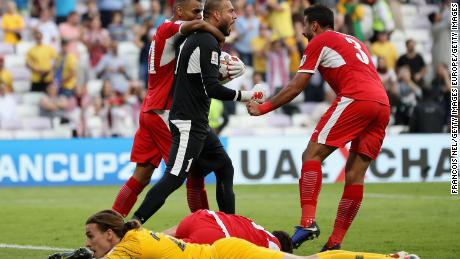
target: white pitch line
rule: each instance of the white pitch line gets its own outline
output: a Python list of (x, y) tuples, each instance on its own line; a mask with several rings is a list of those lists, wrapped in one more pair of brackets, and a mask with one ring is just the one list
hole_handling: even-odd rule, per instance
[(10, 244), (0, 243), (0, 248), (20, 249), (31, 250), (36, 250), (55, 251), (72, 251), (72, 249), (66, 248), (62, 248), (43, 246), (36, 246), (26, 245)]
[(364, 193), (364, 197), (367, 198), (375, 198), (394, 199), (398, 199), (411, 200), (415, 199), (420, 200), (420, 199), (431, 200), (460, 200), (460, 197), (448, 196), (449, 195), (443, 196), (439, 196), (419, 195), (401, 195), (393, 194), (373, 193)]

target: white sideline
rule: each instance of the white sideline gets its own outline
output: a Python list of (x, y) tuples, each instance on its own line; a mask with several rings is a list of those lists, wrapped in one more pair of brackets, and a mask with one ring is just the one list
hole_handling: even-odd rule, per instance
[(419, 199), (432, 200), (460, 200), (460, 197), (454, 197), (450, 195), (440, 196), (419, 195), (390, 194), (376, 193), (366, 193), (365, 191), (364, 196), (366, 198), (370, 198), (397, 199), (410, 200), (414, 199), (421, 200)]
[(38, 246), (24, 245), (12, 244), (0, 243), (0, 248), (22, 249), (29, 250), (36, 250), (55, 251), (72, 251), (72, 249), (66, 248), (60, 248), (44, 246)]

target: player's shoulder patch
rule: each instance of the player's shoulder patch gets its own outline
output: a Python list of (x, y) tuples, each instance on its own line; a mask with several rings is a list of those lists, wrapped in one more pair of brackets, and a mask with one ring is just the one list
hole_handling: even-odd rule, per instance
[(211, 58), (211, 64), (218, 65), (219, 57), (219, 56), (218, 52), (214, 51), (212, 51)]

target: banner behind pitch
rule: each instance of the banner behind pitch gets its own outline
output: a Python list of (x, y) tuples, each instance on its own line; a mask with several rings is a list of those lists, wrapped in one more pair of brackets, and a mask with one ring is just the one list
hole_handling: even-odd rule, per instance
[[(129, 162), (132, 139), (78, 139), (74, 140), (46, 140), (0, 141), (0, 187), (25, 186), (95, 185), (122, 184), (130, 177), (134, 169), (135, 165)], [(437, 134), (429, 135), (406, 135), (388, 136), (384, 143), (382, 151), (377, 160), (371, 166), (366, 177), (366, 182), (415, 182), (424, 180), (429, 181), (450, 181), (450, 164), (449, 135)], [(232, 159), (235, 170), (235, 184), (241, 184), (262, 183), (266, 184), (285, 183), (297, 183), (301, 166), (301, 156), (308, 142), (308, 137), (256, 137), (239, 137), (223, 138), (222, 141)], [(326, 161), (323, 168), (324, 182), (335, 182), (344, 180), (345, 159), (349, 154), (346, 148), (335, 151)], [(153, 181), (158, 180), (164, 169), (164, 164), (153, 175)], [(206, 179), (209, 184), (216, 181), (212, 175)]]

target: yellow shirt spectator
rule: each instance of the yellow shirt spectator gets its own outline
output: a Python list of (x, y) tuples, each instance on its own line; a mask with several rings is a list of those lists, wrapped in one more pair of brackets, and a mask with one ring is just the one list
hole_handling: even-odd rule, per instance
[(398, 53), (395, 46), (390, 42), (381, 42), (377, 41), (371, 45), (371, 51), (375, 56), (382, 57), (386, 62), (388, 68), (390, 69), (394, 69), (396, 65), (396, 62), (398, 58)]
[(12, 88), (13, 80), (12, 75), (9, 71), (5, 70), (1, 70), (0, 73), (0, 83), (4, 84), (7, 91), (8, 92), (13, 92), (13, 86)]
[(20, 40), (16, 31), (22, 30), (24, 27), (24, 21), (22, 17), (18, 14), (11, 14), (7, 13), (3, 15), (2, 20), (2, 27), (4, 31), (4, 42), (11, 44), (17, 44)]
[(252, 40), (251, 45), (253, 52), (253, 66), (254, 72), (265, 73), (266, 71), (266, 56), (265, 52), (269, 46), (270, 43), (267, 38), (262, 37), (258, 36), (259, 37), (256, 37)]
[[(32, 70), (32, 75), (31, 79), (33, 83), (48, 82), (52, 82), (52, 70), (54, 62), (57, 56), (56, 50), (52, 47), (53, 46), (40, 44), (33, 47), (27, 52), (26, 59), (26, 63)], [(43, 75), (37, 71), (50, 71), (45, 75)]]
[(269, 11), (268, 20), (269, 27), (271, 28), (274, 35), (280, 38), (290, 37), (294, 36), (294, 31), (293, 27), (291, 9), (289, 3), (285, 1), (277, 5), (277, 0), (269, 0), (269, 6), (276, 6), (276, 8), (273, 8)]
[(56, 63), (57, 67), (58, 65), (57, 69), (59, 69), (59, 66), (62, 66), (61, 88), (62, 87), (66, 89), (71, 90), (75, 89), (77, 82), (78, 58), (72, 53), (67, 53), (64, 57), (60, 55)]

